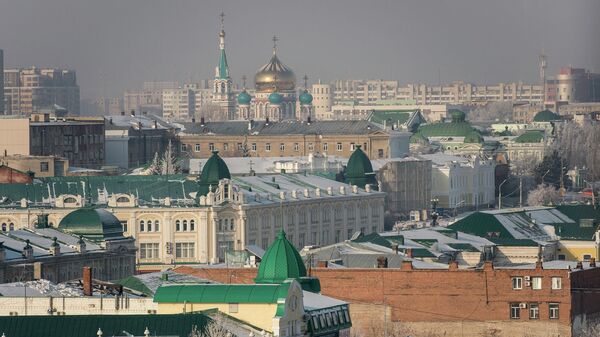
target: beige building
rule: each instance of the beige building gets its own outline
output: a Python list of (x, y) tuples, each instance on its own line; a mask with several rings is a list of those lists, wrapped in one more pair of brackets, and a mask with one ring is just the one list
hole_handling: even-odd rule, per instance
[(164, 89), (162, 93), (162, 116), (168, 120), (181, 121), (188, 121), (195, 116), (195, 99), (196, 93), (192, 90), (188, 88), (176, 88), (172, 89)]
[(3, 51), (4, 50), (0, 49), (0, 115), (4, 115), (5, 113), (5, 108), (4, 89), (4, 66)]
[(144, 82), (142, 90), (127, 90), (124, 94), (124, 107), (126, 111), (137, 111), (138, 113), (145, 112), (152, 114), (161, 115), (162, 113), (162, 105), (163, 91), (167, 89), (174, 89), (179, 87), (178, 82)]
[(404, 132), (385, 130), (375, 124), (364, 120), (340, 121), (317, 121), (310, 123), (302, 121), (260, 122), (244, 121), (212, 122), (204, 123), (201, 119), (200, 123), (183, 123), (183, 127), (178, 135), (182, 148), (182, 152), (186, 152), (191, 158), (206, 158), (216, 149), (224, 157), (240, 157), (244, 156), (261, 157), (294, 156), (306, 156), (312, 153), (324, 153), (348, 158), (355, 149), (355, 145), (360, 145), (370, 159), (396, 157), (408, 153), (408, 134)]
[(48, 68), (42, 68), (30, 67), (32, 68), (14, 69), (8, 69), (4, 70), (5, 115), (23, 115), (27, 116), (53, 107), (57, 105), (67, 110), (70, 114), (75, 115), (79, 114), (79, 87), (76, 80), (76, 73), (72, 70), (68, 70)]
[(324, 84), (319, 81), (317, 84), (313, 84), (311, 90), (313, 98), (313, 103), (312, 101), (314, 117), (318, 120), (329, 120), (333, 119), (332, 108), (333, 103), (332, 86), (329, 84)]
[(63, 176), (67, 175), (69, 165), (67, 159), (54, 156), (35, 156), (13, 155), (8, 156), (0, 156), (0, 164), (22, 172), (33, 172), (35, 177), (48, 177)]
[(379, 112), (408, 111), (414, 111), (418, 110), (423, 117), (429, 122), (435, 122), (440, 121), (447, 117), (448, 113), (448, 108), (447, 104), (433, 105), (404, 104), (407, 102), (399, 101), (380, 101), (369, 104), (357, 104), (354, 102), (349, 102), (342, 104), (336, 104), (332, 106), (329, 116), (334, 120), (348, 120), (369, 119), (372, 113)]

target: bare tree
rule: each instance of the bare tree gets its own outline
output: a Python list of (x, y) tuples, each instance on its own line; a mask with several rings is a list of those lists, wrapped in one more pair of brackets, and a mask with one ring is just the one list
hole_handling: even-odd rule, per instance
[(570, 164), (570, 168), (576, 167), (583, 168), (584, 166), (587, 168), (588, 180), (596, 180), (600, 179), (600, 147), (597, 145), (600, 144), (600, 123), (580, 125), (574, 122), (557, 127), (556, 135), (556, 139), (553, 145), (554, 149), (558, 151), (561, 156)]
[(526, 175), (528, 176), (533, 175), (535, 167), (540, 162), (535, 156), (531, 155), (524, 155), (522, 156), (517, 156), (510, 159), (510, 168), (513, 173), (521, 175)]
[(485, 122), (496, 121), (501, 122), (510, 121), (512, 118), (512, 112), (513, 106), (512, 102), (493, 102), (485, 105), (486, 106), (481, 107), (471, 110), (468, 114), (468, 118), (470, 121)]
[(544, 184), (540, 184), (534, 189), (530, 191), (528, 195), (527, 200), (528, 205), (533, 206), (542, 206), (559, 203), (561, 197), (559, 192), (554, 186)]
[(170, 139), (168, 145), (163, 155), (160, 165), (161, 174), (163, 175), (174, 174), (179, 172), (179, 165)]
[(596, 322), (594, 323), (589, 323), (583, 328), (579, 331), (575, 333), (574, 332), (574, 336), (579, 337), (595, 337), (600, 336), (600, 322)]
[(155, 152), (154, 158), (153, 159), (148, 169), (149, 174), (153, 175), (157, 175), (161, 173), (161, 167), (160, 165), (161, 163), (158, 152)]

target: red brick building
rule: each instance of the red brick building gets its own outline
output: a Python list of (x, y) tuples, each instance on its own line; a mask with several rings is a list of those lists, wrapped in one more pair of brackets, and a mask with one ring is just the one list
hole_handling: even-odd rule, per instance
[[(600, 316), (600, 280), (600, 268), (596, 268), (594, 262), (578, 267), (563, 261), (516, 267), (494, 267), (489, 262), (479, 269), (459, 269), (452, 263), (447, 270), (414, 269), (410, 261), (406, 261), (400, 269), (387, 269), (313, 268), (310, 272), (321, 280), (322, 294), (350, 302), (354, 326), (367, 336), (374, 326), (379, 329), (385, 324), (388, 331), (400, 328), (417, 336), (479, 336), (490, 334), (497, 336), (570, 336), (581, 329), (583, 323), (594, 320)], [(198, 268), (180, 267), (177, 271), (225, 283), (252, 283), (257, 269), (246, 268), (236, 269)]]

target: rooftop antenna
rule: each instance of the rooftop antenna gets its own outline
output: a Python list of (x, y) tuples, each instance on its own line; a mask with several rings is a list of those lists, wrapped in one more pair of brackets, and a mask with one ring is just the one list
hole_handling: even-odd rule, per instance
[(308, 88), (307, 84), (308, 78), (309, 77), (305, 74), (303, 78), (304, 82), (304, 88), (306, 89)]
[(244, 75), (242, 76), (243, 86), (244, 91), (246, 88), (246, 82), (247, 78), (246, 75)]
[(273, 44), (273, 53), (275, 56), (277, 48), (277, 43), (279, 40), (279, 39), (275, 34), (272, 38)]

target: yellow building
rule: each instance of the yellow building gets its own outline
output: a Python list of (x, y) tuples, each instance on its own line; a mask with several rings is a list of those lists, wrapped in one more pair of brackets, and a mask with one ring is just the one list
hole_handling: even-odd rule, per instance
[(352, 324), (347, 303), (319, 294), (320, 286), (318, 279), (308, 277), (303, 261), (297, 251), (286, 238), (285, 234), (282, 230), (275, 241), (265, 252), (255, 280), (256, 284), (199, 284), (162, 286), (157, 289), (153, 301), (158, 303), (158, 314), (175, 314), (216, 309), (221, 313), (264, 331), (265, 335), (280, 336), (336, 336), (347, 333)]

